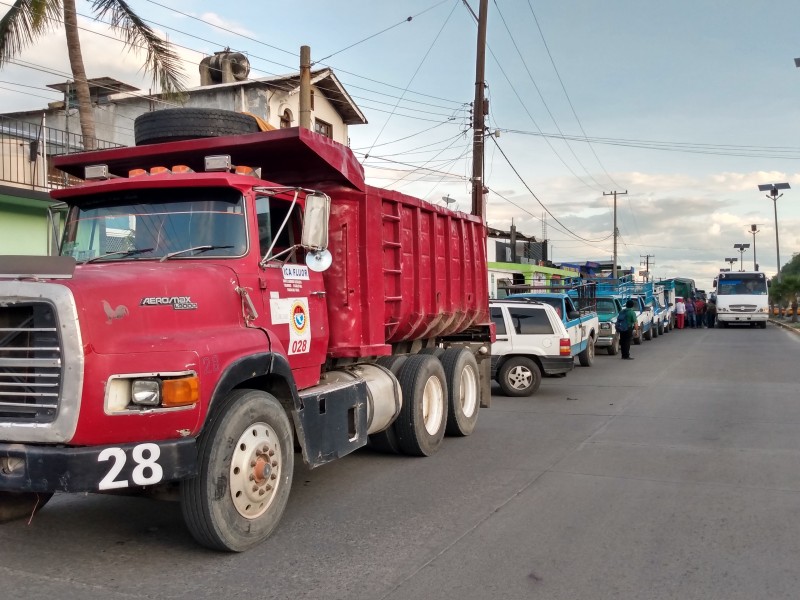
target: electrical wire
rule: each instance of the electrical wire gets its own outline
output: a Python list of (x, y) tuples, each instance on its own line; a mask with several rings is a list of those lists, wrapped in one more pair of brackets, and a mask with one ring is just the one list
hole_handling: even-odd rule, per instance
[[(575, 119), (584, 137), (588, 142), (588, 138), (581, 121), (570, 98), (550, 50), (530, 0), (526, 0), (535, 23), (550, 61)], [(590, 142), (589, 146), (599, 165), (614, 187), (618, 188), (623, 187), (616, 183), (612, 176), (608, 172)]]
[(497, 147), (497, 148), (519, 180), (533, 197), (547, 213), (551, 217), (564, 229), (567, 234), (579, 240), (589, 243), (598, 243), (606, 240), (613, 236), (613, 232), (605, 238), (593, 240), (585, 238), (573, 232), (552, 213), (538, 197), (528, 185), (527, 183), (505, 153), (497, 141), (495, 137), (491, 136), (491, 138)]
[[(435, 44), (455, 11), (459, 0), (456, 0), (450, 12), (434, 38), (410, 79), (406, 87), (401, 95), (401, 99), (404, 96), (413, 81), (426, 61)], [(366, 155), (367, 158), (372, 149), (382, 134), (394, 113), (394, 109), (382, 126)], [(395, 109), (401, 100), (398, 99)]]
[[(521, 51), (496, 0), (494, 0), (497, 12), (520, 59), (527, 74), (548, 114), (559, 133), (564, 135), (558, 123), (533, 76)], [(568, 141), (564, 140), (565, 144), (576, 161), (589, 177), (599, 188), (603, 185), (595, 179), (577, 155), (574, 149)]]

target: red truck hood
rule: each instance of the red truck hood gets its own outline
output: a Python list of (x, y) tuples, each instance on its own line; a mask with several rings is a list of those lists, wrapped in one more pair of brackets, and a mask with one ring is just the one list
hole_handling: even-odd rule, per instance
[(238, 281), (235, 272), (230, 268), (213, 263), (157, 262), (135, 262), (78, 265), (72, 278), (62, 282), (74, 293), (85, 344), (84, 352), (113, 353), (142, 352), (188, 349), (188, 338), (193, 335), (195, 347), (198, 329), (207, 328), (210, 332), (221, 327), (239, 324), (243, 320), (241, 299), (236, 291)]

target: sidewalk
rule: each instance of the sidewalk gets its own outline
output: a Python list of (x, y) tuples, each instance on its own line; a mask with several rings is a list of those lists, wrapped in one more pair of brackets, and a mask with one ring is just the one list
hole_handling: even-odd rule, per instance
[(769, 323), (794, 332), (800, 335), (800, 320), (795, 323), (791, 323), (790, 318), (780, 319), (769, 318)]

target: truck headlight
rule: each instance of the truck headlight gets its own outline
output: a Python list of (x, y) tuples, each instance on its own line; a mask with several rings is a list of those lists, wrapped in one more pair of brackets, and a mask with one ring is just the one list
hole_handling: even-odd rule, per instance
[(161, 401), (161, 385), (158, 379), (153, 378), (151, 379), (137, 379), (132, 382), (131, 391), (131, 401), (135, 404), (146, 406), (158, 406)]
[(610, 330), (611, 328), (611, 324), (606, 322), (600, 324), (600, 329), (603, 330)]
[(127, 412), (141, 412), (144, 408), (168, 409), (191, 406), (199, 402), (199, 379), (195, 373), (151, 373), (136, 375), (122, 375), (110, 377), (106, 391), (105, 407), (108, 414), (115, 414)]

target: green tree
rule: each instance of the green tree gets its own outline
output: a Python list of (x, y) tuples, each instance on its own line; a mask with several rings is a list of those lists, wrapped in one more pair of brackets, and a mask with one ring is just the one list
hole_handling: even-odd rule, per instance
[(798, 300), (798, 295), (800, 295), (800, 275), (783, 275), (781, 286), (783, 288), (784, 300), (792, 308), (791, 322), (796, 324), (797, 320)]
[[(0, 67), (6, 64), (39, 37), (53, 30), (62, 22), (65, 28), (68, 56), (75, 87), (82, 135), (85, 150), (96, 148), (96, 139), (94, 117), (80, 43), (75, 0), (16, 0), (9, 10), (0, 20)], [(127, 48), (144, 48), (146, 55), (144, 70), (152, 74), (154, 86), (159, 87), (165, 94), (172, 95), (180, 94), (185, 88), (179, 57), (123, 0), (92, 0), (90, 7), (99, 20), (108, 17), (112, 30), (120, 34)]]

